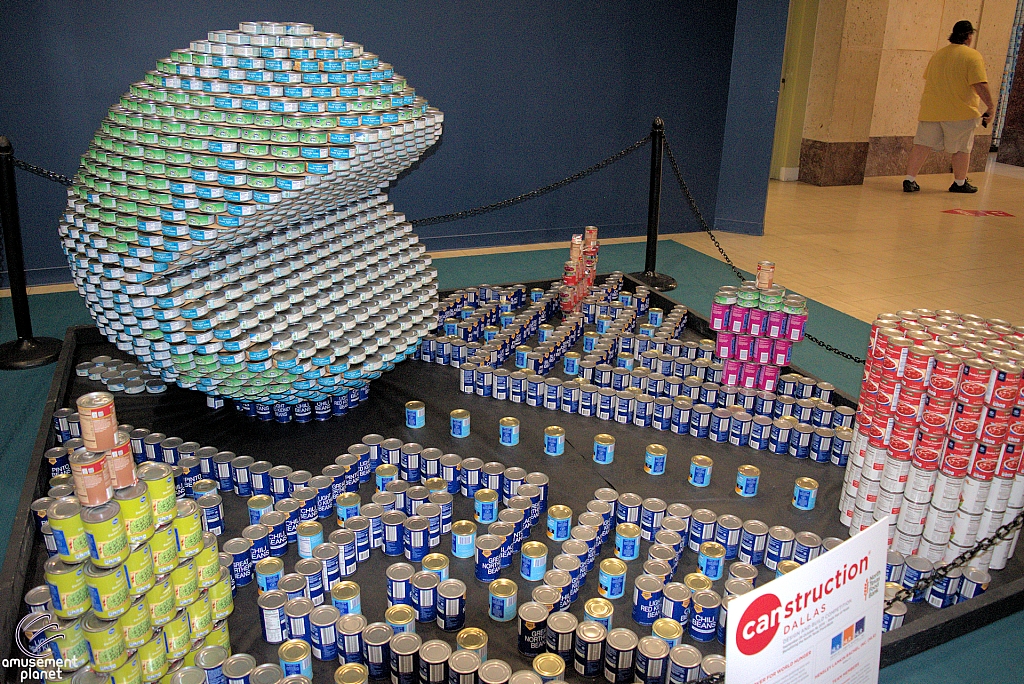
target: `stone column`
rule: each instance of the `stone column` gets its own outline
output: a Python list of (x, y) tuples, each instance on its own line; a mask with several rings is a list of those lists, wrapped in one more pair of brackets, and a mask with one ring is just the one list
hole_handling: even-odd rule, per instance
[(997, 158), (998, 162), (1019, 166), (1024, 166), (1024, 49), (1018, 53), (1015, 70), (1015, 75), (1007, 101), (1006, 113)]

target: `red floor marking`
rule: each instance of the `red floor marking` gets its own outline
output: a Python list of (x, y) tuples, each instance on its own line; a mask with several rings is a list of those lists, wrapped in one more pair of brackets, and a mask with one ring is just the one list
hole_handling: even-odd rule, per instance
[(943, 213), (979, 217), (989, 216), (998, 217), (1013, 217), (1014, 215), (1007, 212), (995, 210), (978, 210), (960, 209), (955, 209), (943, 210)]

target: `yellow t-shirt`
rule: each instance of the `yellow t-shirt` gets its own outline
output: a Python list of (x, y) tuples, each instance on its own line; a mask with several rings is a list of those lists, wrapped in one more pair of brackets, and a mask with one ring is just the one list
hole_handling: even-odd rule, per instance
[(919, 121), (960, 121), (980, 117), (982, 113), (978, 106), (981, 100), (971, 86), (988, 81), (981, 53), (965, 45), (951, 44), (935, 52), (927, 65), (924, 76), (926, 83), (920, 106)]

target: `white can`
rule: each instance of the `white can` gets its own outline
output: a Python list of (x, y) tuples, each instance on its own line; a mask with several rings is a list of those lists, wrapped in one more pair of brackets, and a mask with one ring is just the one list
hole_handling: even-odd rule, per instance
[(947, 545), (947, 546), (942, 559), (942, 564), (947, 564), (951, 562), (964, 552), (970, 550), (970, 548), (951, 543)]
[(883, 448), (874, 447), (869, 445), (865, 452), (864, 463), (861, 469), (861, 477), (864, 479), (880, 479), (882, 470), (884, 468), (887, 451)]
[(991, 487), (985, 504), (985, 508), (993, 511), (1005, 511), (1008, 506), (1009, 499), (1017, 478), (1001, 478), (997, 477), (992, 480)]
[(849, 483), (845, 483), (843, 489), (844, 493), (847, 493), (851, 496), (855, 498), (857, 494), (857, 490), (859, 489), (860, 481), (858, 480), (854, 480)]
[(1012, 489), (1008, 499), (1008, 508), (1012, 508), (1019, 509), (1024, 507), (1024, 472), (1017, 474), (1014, 480)]
[(899, 460), (887, 456), (881, 476), (881, 486), (886, 489), (896, 492), (903, 492), (905, 488), (911, 466), (911, 461), (907, 460)]
[(1005, 519), (1004, 517), (1005, 511), (993, 511), (986, 508), (981, 515), (978, 532), (978, 540), (982, 540), (994, 535)]
[[(890, 491), (884, 487), (881, 487), (877, 496), (875, 510), (876, 514), (898, 516), (900, 512), (904, 496), (901, 492)], [(893, 523), (896, 522), (894, 517)]]
[[(1012, 556), (1021, 530), (1017, 530), (1012, 537), (998, 543), (992, 550), (992, 557), (989, 565), (989, 569), (994, 570), (1001, 570), (1005, 568), (1008, 558)], [(1021, 509), (1008, 509), (1004, 517), (1005, 520), (1011, 520), (1021, 513)], [(1012, 517), (1008, 516), (1012, 513)]]
[(917, 536), (923, 533), (924, 525), (929, 508), (929, 504), (921, 504), (905, 501), (901, 508), (897, 523), (898, 528), (905, 533), (911, 534)]
[(945, 546), (948, 542), (950, 537), (955, 512), (949, 512), (929, 506), (928, 514), (926, 518), (923, 534), (924, 538), (934, 543), (940, 543)]
[(936, 478), (931, 504), (943, 510), (954, 510), (959, 506), (960, 498), (960, 492), (965, 478), (952, 477), (940, 471), (939, 471)]
[(958, 509), (954, 517), (950, 542), (957, 545), (962, 546), (969, 547), (974, 545), (976, 541), (981, 518), (981, 514), (972, 514), (961, 509)]
[(860, 531), (867, 528), (875, 522), (872, 516), (872, 511), (855, 506), (852, 515), (850, 526), (851, 532)]
[(859, 480), (860, 467), (852, 465), (852, 462), (848, 462), (847, 468), (844, 471), (844, 485), (849, 485)]
[(853, 511), (855, 504), (855, 497), (844, 491), (840, 501), (840, 523), (848, 528), (852, 522)]
[(918, 549), (921, 539), (921, 535), (915, 535), (904, 532), (898, 526), (891, 545), (892, 549), (906, 556), (914, 554)]
[(984, 508), (986, 500), (992, 484), (991, 480), (982, 481), (969, 476), (965, 478), (960, 494), (959, 501), (959, 509), (964, 511), (973, 515), (980, 515)]
[(862, 481), (857, 493), (856, 506), (871, 512), (874, 508), (880, 486), (878, 481), (869, 481)]
[(909, 500), (919, 502), (930, 502), (934, 491), (938, 470), (925, 470), (916, 466), (912, 465), (908, 475), (904, 496)]
[(855, 427), (850, 450), (849, 462), (854, 464), (857, 468), (861, 467), (864, 461), (864, 453), (868, 443), (868, 439), (867, 435), (860, 432), (859, 427)]
[(939, 544), (931, 542), (924, 538), (922, 538), (918, 548), (917, 555), (930, 561), (934, 564), (939, 565), (947, 548), (947, 544), (943, 543)]

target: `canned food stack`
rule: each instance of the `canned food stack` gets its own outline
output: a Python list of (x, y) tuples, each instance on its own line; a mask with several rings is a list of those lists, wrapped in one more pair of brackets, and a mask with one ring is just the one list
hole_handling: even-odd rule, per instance
[(711, 329), (717, 331), (715, 353), (723, 362), (723, 384), (775, 392), (778, 383), (780, 368), (789, 364), (793, 344), (802, 340), (808, 316), (805, 297), (794, 294), (787, 294), (784, 288), (775, 285), (760, 290), (755, 282), (749, 281), (740, 286), (723, 286), (716, 293), (712, 304), (709, 322)]
[[(60, 633), (45, 649), (63, 662), (65, 672), (86, 667), (120, 681), (156, 681), (172, 669), (204, 660), (224, 660), (230, 653), (227, 619), (233, 609), (233, 575), (223, 566), (215, 535), (205, 530), (199, 506), (194, 500), (179, 496), (172, 467), (166, 463), (135, 464), (130, 435), (117, 424), (112, 394), (96, 392), (77, 399), (82, 436), (46, 452), (53, 472), (62, 483), (51, 486), (48, 496), (31, 504), (50, 557), (43, 566), (46, 585), (30, 590), (25, 599), (31, 612), (45, 613), (47, 628), (28, 635), (30, 644)], [(70, 466), (70, 476), (63, 472), (65, 462)]]
[(597, 226), (586, 226), (584, 234), (573, 235), (571, 240), (569, 260), (565, 262), (563, 275), (559, 292), (559, 302), (561, 311), (565, 313), (579, 311), (582, 300), (590, 291), (596, 277), (599, 247)]
[(250, 409), (255, 403), (307, 421), (319, 402), (321, 419), (341, 411), (354, 386), (378, 376), (413, 351), (436, 313), (436, 272), (408, 223), (380, 190), (440, 138), (443, 115), (428, 105), (389, 64), (339, 35), (315, 31), (309, 24), (244, 22), (238, 31), (216, 31), (161, 60), (110, 109), (82, 159), (59, 229), (74, 279), (102, 334), (164, 381), (238, 401)]
[[(936, 565), (949, 562), (1020, 514), (1024, 503), (1024, 478), (1019, 454), (1024, 436), (1022, 380), (1024, 373), (1024, 329), (1000, 320), (953, 312), (918, 309), (879, 315), (873, 324), (853, 444), (840, 505), (840, 519), (855, 533), (877, 520), (889, 519), (891, 548), (907, 557), (917, 555)], [(972, 561), (980, 570), (1002, 569), (1015, 549), (1017, 535)]]

